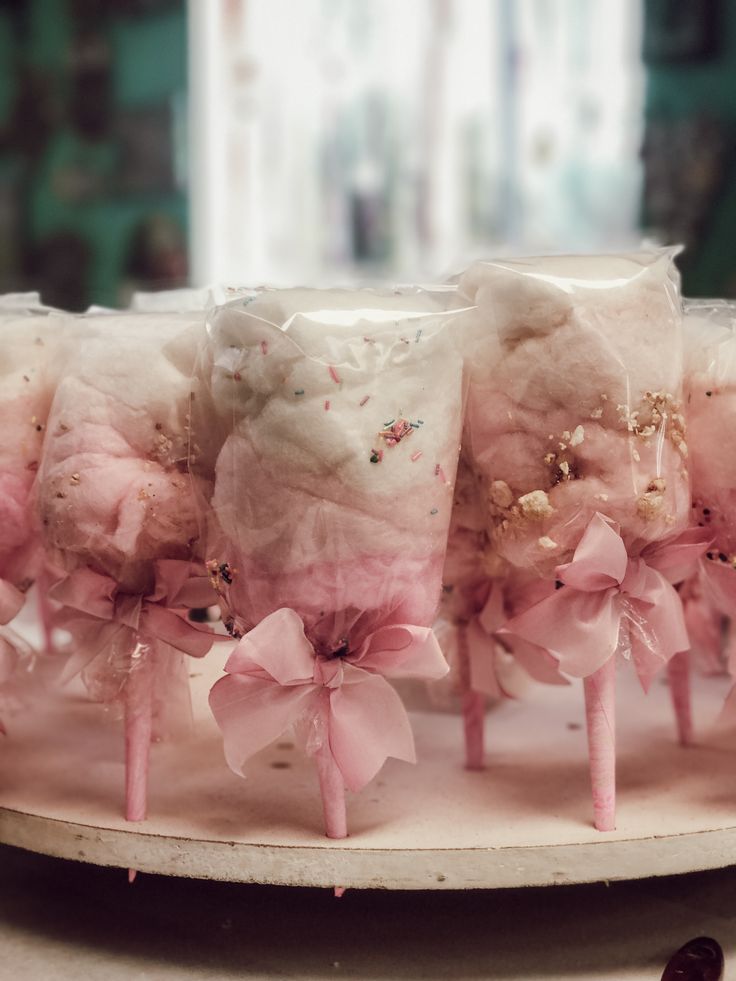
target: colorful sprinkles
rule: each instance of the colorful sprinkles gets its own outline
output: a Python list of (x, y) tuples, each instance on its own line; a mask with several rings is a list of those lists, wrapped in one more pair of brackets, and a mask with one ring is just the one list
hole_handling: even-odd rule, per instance
[(268, 344), (266, 340), (262, 340), (261, 343), (261, 349), (262, 353), (264, 356), (268, 354)]
[(371, 449), (370, 462), (374, 464), (382, 462), (383, 456), (383, 450)]
[(330, 404), (331, 406), (330, 400), (325, 400), (324, 405), (324, 410), (329, 412), (330, 408)]
[(411, 462), (415, 462), (421, 458), (423, 454), (421, 450), (417, 451), (413, 454), (412, 454), (410, 458)]
[(341, 380), (339, 374), (334, 366), (330, 365), (328, 370), (331, 378), (336, 384), (340, 384)]
[(385, 440), (388, 446), (395, 446), (404, 438), (411, 435), (413, 431), (412, 425), (408, 420), (401, 418), (384, 423), (384, 429), (379, 432), (379, 437)]
[(360, 407), (364, 406), (369, 400), (370, 399), (370, 395), (365, 395), (361, 400), (359, 403)]
[(441, 464), (437, 463), (435, 466), (435, 475), (441, 479), (443, 483), (447, 483), (447, 479)]

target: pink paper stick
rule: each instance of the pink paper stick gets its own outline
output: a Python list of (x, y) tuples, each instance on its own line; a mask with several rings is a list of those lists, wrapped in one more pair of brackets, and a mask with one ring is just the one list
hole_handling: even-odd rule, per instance
[(147, 809), (147, 792), (149, 757), (152, 734), (152, 666), (153, 650), (145, 649), (140, 657), (133, 659), (132, 667), (125, 686), (125, 739), (126, 761), (126, 821), (142, 821), (146, 819)]
[(56, 649), (53, 638), (53, 628), (52, 624), (53, 608), (48, 598), (49, 582), (49, 576), (45, 569), (39, 573), (36, 583), (36, 587), (38, 610), (44, 638), (45, 646), (45, 653), (49, 655), (56, 655)]
[(335, 761), (327, 737), (315, 754), (323, 806), (326, 837), (338, 839), (347, 837), (347, 823), (345, 793), (345, 788), (342, 775)]
[(667, 671), (671, 698), (675, 714), (679, 743), (683, 746), (691, 746), (693, 741), (692, 713), (691, 708), (690, 657), (690, 651), (678, 653), (671, 658), (667, 665)]
[(611, 656), (605, 664), (590, 676), (584, 679), (584, 687), (590, 770), (595, 828), (600, 831), (615, 831), (616, 785), (615, 713), (615, 689), (616, 669), (615, 656)]
[(460, 682), (465, 746), (465, 769), (478, 771), (484, 769), (484, 756), (485, 696), (481, 693), (472, 690), (470, 680), (470, 664), (467, 640), (466, 625), (462, 623), (457, 625), (458, 637), (459, 681)]
[(484, 736), (485, 714), (485, 699), (482, 693), (469, 690), (462, 695), (462, 706), (464, 726), (466, 759), (466, 769), (478, 771), (484, 769)]

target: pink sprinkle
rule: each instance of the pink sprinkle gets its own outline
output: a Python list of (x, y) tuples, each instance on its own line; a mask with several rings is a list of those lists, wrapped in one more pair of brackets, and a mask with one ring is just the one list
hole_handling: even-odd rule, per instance
[(439, 477), (443, 483), (447, 483), (446, 477), (443, 470), (442, 466), (438, 463), (435, 467), (435, 475)]
[(368, 401), (370, 397), (369, 395), (365, 395), (361, 400), (359, 404), (361, 407), (365, 405)]
[(266, 340), (262, 340), (261, 343), (261, 348), (263, 356), (267, 355), (268, 351), (268, 344)]
[(325, 400), (324, 405), (324, 410), (329, 412), (330, 408), (330, 400)]
[(340, 384), (341, 380), (339, 376), (337, 371), (334, 366), (330, 365), (329, 368), (329, 372), (332, 379), (336, 384)]
[(416, 451), (410, 458), (411, 462), (415, 462), (419, 459), (420, 459), (423, 454), (422, 451)]

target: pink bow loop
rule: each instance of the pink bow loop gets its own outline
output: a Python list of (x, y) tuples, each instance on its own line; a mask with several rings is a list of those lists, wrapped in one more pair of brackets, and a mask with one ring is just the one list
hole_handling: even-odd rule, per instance
[(661, 542), (652, 543), (643, 550), (642, 555), (648, 566), (660, 572), (674, 585), (681, 583), (695, 575), (705, 554), (713, 540), (710, 531), (706, 528), (693, 527), (689, 528), (677, 535)]
[(193, 623), (187, 619), (185, 607), (170, 608), (169, 603), (178, 602), (184, 583), (168, 578), (172, 570), (157, 576), (157, 584), (152, 595), (129, 594), (121, 592), (115, 580), (88, 568), (79, 568), (51, 587), (49, 595), (64, 606), (55, 617), (55, 624), (74, 633), (77, 650), (62, 676), (66, 681), (82, 670), (124, 633), (131, 651), (139, 641), (151, 638), (160, 641), (181, 652), (194, 657), (204, 657), (216, 638), (209, 627)]
[(589, 593), (595, 593), (621, 584), (627, 572), (628, 556), (619, 532), (619, 526), (597, 511), (590, 521), (575, 551), (573, 561), (559, 566), (555, 571), (557, 579), (577, 590)]
[(588, 677), (605, 664), (619, 649), (632, 658), (643, 687), (647, 687), (654, 674), (676, 653), (689, 647), (681, 602), (674, 588), (661, 572), (649, 566), (643, 558), (628, 558), (616, 525), (597, 513), (589, 524), (571, 562), (556, 569), (557, 577), (564, 585), (548, 597), (511, 620), (499, 633), (514, 635), (548, 650), (557, 658), (561, 670), (574, 677)]
[(292, 724), (307, 723), (314, 738), (308, 740), (308, 751), (313, 752), (326, 742), (349, 790), (359, 790), (372, 779), (389, 756), (413, 762), (415, 758), (412, 734), (403, 704), (385, 677), (411, 674), (437, 678), (448, 670), (432, 630), (411, 625), (398, 625), (377, 629), (357, 650), (330, 657), (318, 655), (305, 633), (303, 621), (294, 610), (283, 608), (268, 616), (241, 639), (225, 667), (227, 674), (214, 685), (210, 693), (210, 705), (224, 738), (226, 760), (232, 769), (241, 775), (246, 761), (285, 732)]
[[(544, 684), (564, 685), (569, 683), (560, 673), (557, 661), (546, 648), (507, 633), (504, 628), (509, 622), (504, 599), (504, 587), (497, 581), (493, 581), (486, 602), (481, 610), (469, 625), (467, 636), (471, 670), (471, 683), (474, 690), (485, 692), (490, 695), (494, 695), (494, 685), (503, 692), (503, 687), (498, 680), (495, 667), (493, 667), (493, 682), (490, 676), (491, 669), (488, 656), (488, 643), (499, 644), (509, 652), (530, 677)], [(530, 597), (539, 592), (539, 584), (535, 582), (520, 590), (515, 590), (513, 606), (524, 609), (534, 604)], [(481, 640), (481, 632), (485, 639), (485, 648)]]

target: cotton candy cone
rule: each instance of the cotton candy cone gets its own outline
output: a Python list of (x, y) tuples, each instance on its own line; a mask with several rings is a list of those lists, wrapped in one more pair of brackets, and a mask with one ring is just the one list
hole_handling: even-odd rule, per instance
[(458, 654), (460, 678), (465, 749), (465, 765), (467, 770), (482, 770), (484, 765), (485, 695), (472, 689), (470, 677), (470, 664), (466, 625), (458, 625)]

